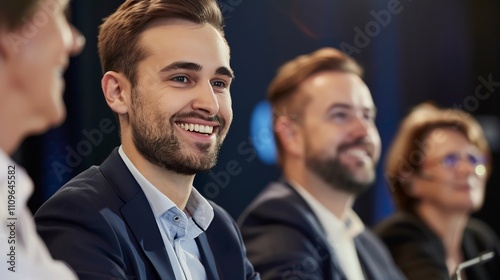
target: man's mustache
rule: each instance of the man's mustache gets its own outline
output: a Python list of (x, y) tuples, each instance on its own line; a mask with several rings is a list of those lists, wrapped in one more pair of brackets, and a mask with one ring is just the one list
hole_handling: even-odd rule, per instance
[(175, 119), (190, 118), (194, 118), (204, 120), (204, 121), (215, 122), (221, 127), (225, 127), (226, 123), (225, 119), (219, 115), (217, 114), (216, 114), (212, 116), (205, 116), (197, 112), (190, 112), (188, 113), (183, 113), (175, 114), (172, 119), (177, 120)]
[(368, 153), (371, 157), (373, 153), (373, 144), (370, 142), (365, 138), (358, 138), (353, 141), (346, 143), (342, 144), (338, 147), (338, 151), (341, 152), (342, 152), (355, 147), (360, 147), (368, 152)]

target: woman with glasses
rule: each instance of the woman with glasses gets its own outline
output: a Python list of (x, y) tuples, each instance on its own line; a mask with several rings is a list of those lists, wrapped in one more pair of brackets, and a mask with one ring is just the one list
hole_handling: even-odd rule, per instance
[[(500, 279), (500, 252), (497, 238), (490, 227), (469, 215), (481, 208), (484, 198), (486, 181), (490, 171), (490, 153), (486, 139), (478, 122), (465, 112), (454, 109), (441, 109), (425, 102), (417, 107), (403, 120), (387, 156), (385, 175), (390, 185), (398, 210), (395, 214), (377, 226), (375, 231), (388, 247), (396, 263), (401, 269), (408, 279), (428, 280), (457, 278), (466, 279)], [(461, 270), (460, 264), (491, 251), (494, 258)]]

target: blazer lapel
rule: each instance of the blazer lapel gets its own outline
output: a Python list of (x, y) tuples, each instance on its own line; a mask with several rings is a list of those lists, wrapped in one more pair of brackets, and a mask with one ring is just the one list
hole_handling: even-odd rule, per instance
[(150, 208), (143, 193), (142, 193), (127, 203), (127, 204), (120, 210), (142, 248), (144, 252), (156, 269), (162, 280), (163, 279), (175, 279), (175, 275), (171, 266), (166, 249), (157, 226), (156, 222), (152, 213), (149, 216)]
[(218, 274), (218, 272), (214, 257), (205, 233), (202, 233), (195, 239), (199, 249), (201, 258), (201, 261), (205, 268), (207, 276), (207, 280), (216, 280), (221, 279)]
[(365, 233), (361, 233), (358, 237), (354, 238), (354, 241), (359, 260), (366, 279), (383, 279), (384, 275), (381, 270), (385, 269), (377, 264), (373, 259), (373, 253), (368, 249), (368, 245), (364, 243), (363, 234)]
[(327, 250), (330, 257), (330, 273), (334, 279), (347, 279), (343, 270), (340, 264), (337, 256), (334, 250), (331, 246), (327, 238), (325, 230), (316, 216), (314, 212), (300, 194), (291, 186), (289, 182), (284, 179), (281, 180), (282, 185), (286, 187), (291, 194), (288, 198), (296, 207), (301, 207), (298, 212), (305, 213), (310, 213), (311, 215), (303, 216), (307, 221), (303, 226), (303, 230), (308, 233), (309, 236), (314, 236), (316, 241), (321, 244), (321, 246)]
[(175, 275), (171, 266), (170, 261), (153, 213), (151, 209), (144, 193), (122, 160), (118, 153), (116, 148), (108, 158), (99, 168), (108, 181), (112, 184), (120, 198), (124, 200), (125, 205), (120, 209), (124, 219), (129, 226), (140, 246), (155, 268), (162, 279), (175, 279)]

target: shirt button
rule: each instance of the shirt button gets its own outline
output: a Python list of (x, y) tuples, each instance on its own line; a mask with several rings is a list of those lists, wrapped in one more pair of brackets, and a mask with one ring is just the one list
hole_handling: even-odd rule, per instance
[(177, 216), (176, 216), (172, 219), (176, 222), (179, 221), (180, 218)]

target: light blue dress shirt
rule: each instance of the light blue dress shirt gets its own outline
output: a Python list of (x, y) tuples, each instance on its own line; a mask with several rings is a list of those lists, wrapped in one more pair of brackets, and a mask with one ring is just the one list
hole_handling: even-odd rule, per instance
[(208, 228), (214, 216), (214, 212), (211, 206), (194, 187), (193, 187), (184, 212), (180, 209), (166, 196), (155, 187), (139, 172), (126, 155), (120, 145), (119, 152), (122, 159), (144, 192), (153, 212), (167, 251), (168, 256), (175, 275), (175, 280), (190, 280), (194, 279), (206, 280), (207, 278), (205, 269), (200, 259), (200, 253), (195, 238)]

